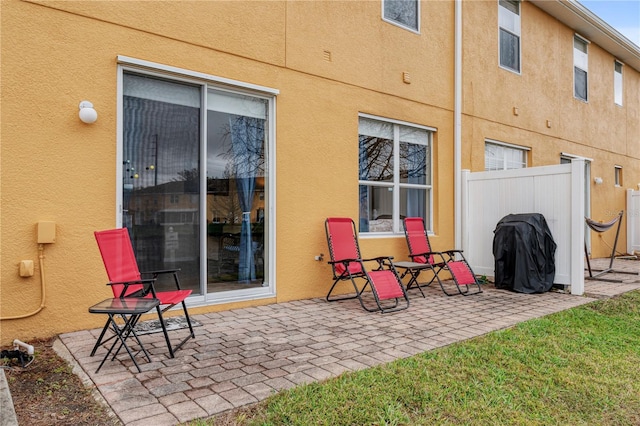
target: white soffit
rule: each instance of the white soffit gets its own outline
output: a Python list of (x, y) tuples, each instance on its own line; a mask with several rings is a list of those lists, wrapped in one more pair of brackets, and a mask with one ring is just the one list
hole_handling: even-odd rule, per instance
[(640, 46), (636, 45), (588, 9), (575, 0), (528, 0), (534, 5), (547, 13), (572, 29), (590, 41), (598, 45), (613, 55), (617, 59), (630, 66), (640, 72)]

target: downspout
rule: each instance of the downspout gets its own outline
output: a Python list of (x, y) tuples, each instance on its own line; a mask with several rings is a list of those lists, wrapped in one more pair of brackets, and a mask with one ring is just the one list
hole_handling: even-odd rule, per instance
[(461, 171), (461, 140), (462, 124), (461, 122), (462, 114), (461, 110), (462, 106), (462, 0), (455, 0), (455, 16), (454, 31), (455, 35), (454, 54), (454, 219), (455, 223), (454, 228), (455, 248), (462, 248), (462, 204)]

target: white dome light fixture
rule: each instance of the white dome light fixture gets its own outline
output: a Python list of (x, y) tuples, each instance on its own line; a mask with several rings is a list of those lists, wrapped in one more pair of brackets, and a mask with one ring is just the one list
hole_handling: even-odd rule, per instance
[(87, 101), (82, 101), (79, 105), (79, 117), (81, 121), (87, 124), (93, 124), (97, 119), (98, 115), (91, 102)]

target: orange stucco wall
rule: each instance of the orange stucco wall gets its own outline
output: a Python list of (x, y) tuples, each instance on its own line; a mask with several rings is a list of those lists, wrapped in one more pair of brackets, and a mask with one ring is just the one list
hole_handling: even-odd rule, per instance
[[(87, 307), (111, 294), (93, 236), (95, 230), (113, 227), (116, 222), (116, 150), (117, 54), (278, 89), (276, 141), (276, 245), (276, 298), (193, 309), (194, 313), (325, 295), (330, 283), (330, 267), (313, 256), (327, 252), (323, 223), (327, 216), (343, 215), (357, 218), (357, 140), (358, 112), (363, 112), (434, 127), (434, 184), (453, 181), (452, 161), (453, 55), (453, 3), (441, 2), (424, 3), (421, 14), (442, 16), (417, 35), (380, 20), (380, 3), (355, 1), (335, 2), (192, 2), (188, 8), (177, 2), (49, 2), (9, 0), (2, 3), (2, 165), (1, 176), (2, 214), (0, 316), (6, 318), (36, 312), (41, 302), (41, 277), (45, 277), (46, 305), (39, 313), (23, 319), (1, 320), (0, 344), (102, 325), (103, 319), (88, 314)], [(453, 193), (435, 190), (435, 245), (453, 242)], [(406, 258), (404, 238), (362, 239), (362, 250), (369, 255), (386, 254)], [(56, 222), (56, 243), (44, 245), (42, 270), (39, 265), (36, 222), (43, 220)], [(90, 126), (78, 121), (78, 103), (90, 99), (98, 112), (98, 121)], [(35, 260), (35, 276), (24, 278), (17, 273), (20, 260)], [(403, 83), (403, 73), (409, 73), (411, 84)]]
[[(450, 248), (454, 242), (453, 148), (454, 62), (454, 1), (422, 1), (420, 35), (382, 21), (379, 1), (258, 1), (138, 2), (6, 0), (0, 3), (1, 42), (0, 271), (0, 319), (35, 312), (41, 304), (41, 282), (45, 279), (46, 299), (43, 310), (26, 318), (0, 320), (0, 344), (103, 325), (103, 319), (89, 315), (86, 308), (111, 294), (92, 232), (116, 225), (117, 55), (124, 56), (278, 89), (276, 116), (276, 298), (191, 309), (194, 313), (323, 296), (331, 283), (330, 267), (313, 256), (327, 252), (323, 223), (326, 216), (358, 217), (357, 150), (358, 113), (366, 113), (437, 128), (433, 142), (434, 248)], [(610, 111), (612, 57), (594, 45), (590, 46), (590, 109), (573, 99), (571, 80), (571, 31), (529, 4), (523, 6), (523, 48), (523, 73), (519, 76), (497, 68), (497, 25), (497, 2), (464, 2), (463, 167), (476, 171), (484, 169), (484, 137), (531, 147), (530, 165), (556, 164), (561, 150), (594, 158), (592, 173), (611, 181), (614, 163), (624, 166), (625, 183), (640, 182), (636, 146), (640, 140), (640, 100), (627, 95), (624, 108)], [(406, 244), (402, 236), (360, 239), (365, 256), (388, 255), (406, 259)], [(57, 242), (45, 245), (41, 269), (35, 224), (42, 220), (56, 222)], [(624, 200), (621, 188), (593, 187), (593, 196), (618, 209)], [(78, 120), (78, 103), (89, 99), (100, 115), (97, 122), (88, 126)], [(624, 85), (629, 94), (640, 92), (640, 75), (627, 66)], [(20, 260), (35, 260), (35, 276), (22, 279), (17, 272)], [(604, 215), (600, 204), (594, 204), (593, 217)], [(578, 117), (582, 125), (566, 117)]]

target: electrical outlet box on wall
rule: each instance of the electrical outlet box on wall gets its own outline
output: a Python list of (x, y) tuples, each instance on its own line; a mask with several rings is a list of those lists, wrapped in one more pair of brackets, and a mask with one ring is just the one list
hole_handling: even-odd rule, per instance
[(33, 260), (22, 260), (19, 264), (19, 273), (20, 277), (32, 277), (34, 274), (34, 264)]
[(49, 221), (39, 221), (37, 224), (37, 240), (38, 244), (48, 244), (55, 243), (56, 231), (56, 226), (55, 222)]

